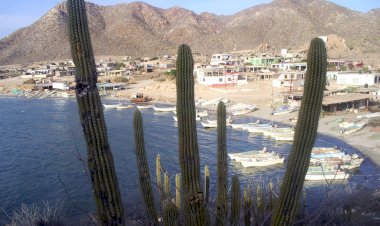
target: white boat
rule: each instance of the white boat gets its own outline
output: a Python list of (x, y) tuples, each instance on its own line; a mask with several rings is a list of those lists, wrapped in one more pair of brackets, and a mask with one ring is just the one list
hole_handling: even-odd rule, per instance
[(339, 166), (340, 169), (346, 169), (350, 170), (359, 168), (363, 162), (365, 160), (357, 155), (358, 154), (348, 155), (347, 154), (342, 156), (336, 157), (316, 158), (311, 158), (310, 161), (310, 165), (313, 165), (318, 166), (321, 164), (327, 166)]
[(374, 112), (376, 113), (372, 113), (363, 115), (357, 116), (358, 119), (366, 118), (379, 117), (380, 117), (380, 112)]
[(238, 162), (240, 162), (240, 161), (252, 158), (276, 156), (277, 154), (272, 152), (268, 152), (265, 146), (262, 150), (254, 150), (242, 152), (236, 153), (228, 153), (229, 158)]
[(168, 107), (159, 107), (153, 106), (153, 109), (158, 112), (171, 112), (175, 110), (176, 110), (176, 106)]
[(367, 122), (363, 121), (359, 122), (343, 122), (339, 124), (340, 130), (342, 134), (350, 134), (358, 131), (362, 129), (366, 126)]
[(217, 97), (219, 98), (215, 98), (210, 100), (203, 101), (201, 104), (201, 106), (215, 105), (219, 103), (219, 100), (220, 102), (223, 98), (221, 97)]
[(305, 180), (314, 180), (312, 181), (321, 180), (341, 180), (348, 179), (350, 175), (342, 170), (338, 168), (338, 169), (326, 167), (316, 166), (309, 166), (309, 168), (305, 177)]
[(274, 115), (278, 115), (287, 114), (298, 110), (298, 107), (296, 106), (291, 106), (283, 105), (285, 106), (281, 106), (275, 109), (272, 113)]
[(118, 110), (123, 109), (127, 109), (134, 108), (134, 105), (126, 104), (120, 104), (116, 106), (116, 109), (120, 109)]
[(266, 127), (268, 128), (272, 127), (272, 124), (266, 124), (266, 123), (264, 124), (255, 122), (253, 123), (237, 124), (231, 124), (231, 127), (235, 129), (238, 129), (249, 130), (249, 128), (262, 128)]
[[(227, 116), (226, 119), (226, 124), (230, 125), (232, 123), (233, 119), (231, 116)], [(207, 118), (207, 123), (210, 124), (217, 124), (217, 120), (211, 120)]]
[(227, 111), (231, 113), (231, 114), (235, 116), (240, 115), (246, 114), (251, 112), (255, 110), (256, 110), (256, 105), (252, 105), (248, 104), (239, 103), (237, 104), (232, 106), (227, 109)]
[(240, 161), (241, 165), (246, 168), (247, 167), (258, 167), (269, 166), (279, 164), (283, 164), (285, 158), (282, 158), (278, 156), (274, 156), (272, 157), (254, 158), (244, 160)]
[(173, 116), (174, 121), (177, 122), (178, 121), (177, 116)]
[(199, 117), (207, 117), (208, 116), (208, 112), (206, 110), (200, 111), (202, 110), (197, 110), (196, 112), (196, 116)]
[(119, 104), (103, 104), (104, 108), (108, 109), (115, 108), (115, 109), (121, 104), (117, 103)]
[(333, 157), (341, 157), (345, 155), (345, 153), (341, 151), (341, 150), (336, 147), (313, 147), (312, 151), (311, 152), (311, 158), (313, 159), (317, 159)]
[(153, 105), (149, 104), (135, 104), (135, 106), (139, 109), (146, 109), (153, 108)]

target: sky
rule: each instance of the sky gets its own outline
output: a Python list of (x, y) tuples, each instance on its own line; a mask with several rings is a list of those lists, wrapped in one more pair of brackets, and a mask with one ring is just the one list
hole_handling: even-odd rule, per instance
[[(23, 27), (29, 26), (36, 21), (52, 8), (63, 0), (0, 0), (0, 39)], [(182, 7), (193, 11), (197, 13), (208, 12), (214, 13), (218, 15), (231, 15), (245, 9), (259, 4), (272, 2), (270, 0), (143, 0), (144, 2), (157, 7), (166, 9), (175, 6)], [(356, 11), (365, 12), (375, 8), (380, 8), (380, 0), (330, 0), (330, 1)], [(106, 6), (124, 2), (125, 3), (134, 2), (129, 0), (87, 0), (97, 4)]]

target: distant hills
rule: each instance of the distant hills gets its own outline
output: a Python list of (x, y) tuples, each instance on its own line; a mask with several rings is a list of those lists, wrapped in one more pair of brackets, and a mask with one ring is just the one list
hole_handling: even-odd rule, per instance
[[(101, 6), (91, 3), (87, 3), (87, 11), (89, 19), (91, 36), (94, 49), (96, 55), (123, 56), (127, 55), (135, 57), (156, 56), (176, 53), (177, 46), (182, 43), (188, 43), (194, 52), (205, 54), (251, 49), (265, 51), (279, 51), (282, 47), (297, 51), (307, 49), (309, 41), (314, 37), (318, 36), (329, 35), (328, 53), (330, 58), (361, 59), (373, 64), (380, 64), (380, 9), (376, 9), (366, 13), (356, 12), (325, 0), (275, 0), (270, 3), (255, 6), (244, 10), (230, 16), (220, 16), (209, 13), (198, 14), (183, 8), (175, 7), (167, 9), (158, 8), (142, 2), (126, 3), (110, 6)], [(67, 25), (68, 20), (66, 7), (65, 3), (60, 3), (32, 25), (17, 31), (0, 41), (0, 65), (70, 58)]]

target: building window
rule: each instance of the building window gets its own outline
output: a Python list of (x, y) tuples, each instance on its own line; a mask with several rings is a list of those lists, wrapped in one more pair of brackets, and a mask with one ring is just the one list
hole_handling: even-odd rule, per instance
[(223, 78), (219, 78), (219, 82), (223, 82)]

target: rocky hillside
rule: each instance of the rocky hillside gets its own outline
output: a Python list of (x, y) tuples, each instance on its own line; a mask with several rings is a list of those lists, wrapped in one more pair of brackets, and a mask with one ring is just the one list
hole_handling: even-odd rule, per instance
[[(373, 10), (367, 13), (353, 11), (325, 0), (274, 0), (273, 2), (252, 7), (230, 16), (219, 16), (208, 13), (197, 14), (186, 9), (175, 7), (167, 9), (162, 9), (140, 2), (110, 6), (106, 7), (88, 3), (87, 8), (94, 50), (96, 55), (108, 55), (153, 56), (175, 53), (178, 45), (182, 43), (188, 43), (194, 51), (204, 54), (249, 49), (256, 49), (264, 44), (274, 49), (286, 48), (296, 50), (301, 50), (306, 48), (311, 38), (321, 35), (328, 35), (331, 40), (328, 47), (330, 57), (336, 58), (359, 59), (366, 60), (370, 63), (379, 64), (380, 48), (380, 9)], [(25, 63), (35, 61), (70, 58), (67, 25), (67, 12), (65, 4), (61, 3), (51, 10), (33, 25), (19, 30), (0, 41), (0, 64)]]

